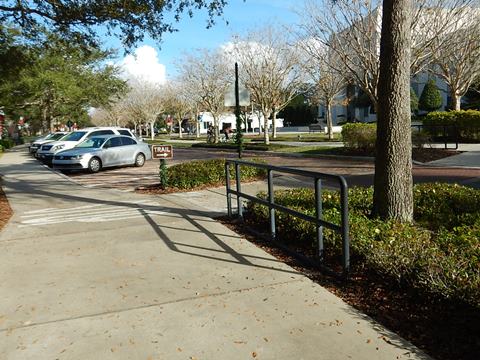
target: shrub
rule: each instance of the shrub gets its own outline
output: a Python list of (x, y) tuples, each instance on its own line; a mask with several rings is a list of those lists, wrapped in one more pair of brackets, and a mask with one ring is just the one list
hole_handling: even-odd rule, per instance
[[(403, 285), (421, 290), (440, 297), (464, 301), (480, 308), (480, 193), (476, 190), (456, 185), (440, 184), (424, 184), (415, 186), (414, 191), (416, 224), (402, 224), (392, 221), (383, 221), (369, 216), (373, 201), (373, 189), (355, 188), (349, 190), (351, 252), (354, 259), (362, 266)], [(279, 240), (312, 254), (316, 237), (315, 225), (276, 211), (277, 233)], [(275, 202), (314, 216), (314, 192), (309, 189), (295, 189), (275, 192)], [(323, 195), (323, 216), (324, 220), (340, 224), (340, 208), (339, 193), (326, 191)], [(251, 225), (268, 227), (268, 209), (260, 204), (248, 203), (246, 218)], [(341, 240), (339, 235), (324, 228), (324, 239), (326, 252), (335, 255), (341, 252)], [(265, 193), (258, 195), (265, 198)]]
[(354, 123), (347, 123), (342, 128), (342, 136), (343, 142), (345, 147), (349, 149), (358, 149), (367, 151), (375, 149), (376, 133), (376, 124)]
[(480, 217), (480, 192), (474, 189), (453, 184), (430, 183), (432, 184), (419, 184), (414, 187), (414, 214), (415, 220), (424, 226), (434, 231), (440, 228), (444, 228), (448, 230), (452, 230), (456, 227), (466, 225), (473, 225)]
[(464, 141), (476, 141), (480, 140), (480, 111), (472, 110), (462, 110), (458, 111), (438, 112), (432, 112), (426, 115), (423, 120), (423, 124), (426, 126), (425, 129), (428, 133), (434, 136), (442, 136), (444, 131), (443, 126), (456, 127), (456, 129), (452, 128), (446, 128), (447, 135), (452, 136), (456, 136), (455, 131), (458, 131), (459, 140)]
[(0, 140), (0, 147), (1, 145), (3, 149), (7, 149), (11, 148), (16, 145), (15, 144), (13, 140), (14, 139), (8, 138), (4, 138)]
[(423, 110), (428, 112), (437, 110), (441, 107), (443, 102), (440, 92), (433, 79), (430, 79), (425, 85), (420, 97), (419, 102), (419, 110)]
[[(214, 159), (210, 160), (195, 161), (174, 165), (168, 168), (168, 187), (183, 189), (192, 189), (200, 186), (209, 185), (217, 185), (221, 183), (225, 183), (225, 159)], [(267, 175), (265, 170), (252, 167), (241, 166), (241, 177), (242, 181), (248, 181), (263, 178)], [(231, 165), (231, 179), (234, 179), (234, 167)]]

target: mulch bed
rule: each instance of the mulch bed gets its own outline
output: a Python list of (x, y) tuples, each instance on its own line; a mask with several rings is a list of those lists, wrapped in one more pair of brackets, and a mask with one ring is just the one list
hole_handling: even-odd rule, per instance
[(454, 150), (443, 149), (433, 148), (414, 148), (412, 156), (414, 160), (424, 163), (437, 160), (455, 155), (461, 154), (462, 152)]
[(4, 227), (11, 217), (13, 213), (11, 208), (6, 197), (6, 196), (0, 186), (0, 230)]
[(240, 235), (285, 263), (291, 266), (344, 300), (346, 302), (372, 318), (387, 328), (401, 336), (423, 350), (431, 356), (439, 360), (463, 359), (468, 360), (478, 359), (480, 352), (480, 311), (464, 304), (454, 303), (434, 298), (411, 289), (403, 288), (356, 265), (353, 258), (350, 280), (346, 282), (342, 281), (300, 261), (287, 252), (276, 247), (274, 243), (264, 240), (244, 224), (226, 217), (216, 219)]

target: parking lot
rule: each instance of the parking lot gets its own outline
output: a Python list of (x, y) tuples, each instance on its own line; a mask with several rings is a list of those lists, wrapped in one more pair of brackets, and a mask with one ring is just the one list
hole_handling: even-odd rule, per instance
[[(337, 158), (307, 158), (289, 157), (269, 154), (247, 153), (244, 158), (261, 157), (270, 164), (280, 166), (286, 166), (327, 173), (342, 175), (346, 177), (350, 186), (368, 186), (373, 184), (374, 165), (372, 161), (352, 160)], [(91, 174), (87, 172), (79, 172), (67, 174), (69, 179), (84, 186), (95, 188), (114, 188), (127, 191), (131, 191), (140, 186), (158, 183), (159, 160), (149, 160), (142, 168), (130, 167), (107, 169), (95, 174)], [(480, 169), (462, 169), (454, 168), (419, 166), (414, 166), (414, 182), (430, 182), (434, 181), (449, 182), (455, 182), (480, 188)], [(188, 161), (218, 158), (237, 158), (236, 154), (232, 152), (212, 151), (201, 149), (175, 149), (174, 160), (169, 160), (167, 164), (176, 164)], [(287, 179), (292, 186), (296, 181), (300, 186), (305, 185), (299, 177), (295, 179)]]
[[(159, 160), (151, 160), (146, 162), (144, 166), (140, 168), (132, 167), (127, 167), (101, 170), (103, 171), (93, 174), (86, 172), (75, 172), (66, 174), (71, 180), (77, 183), (88, 187), (101, 188), (114, 188), (122, 190), (133, 190), (137, 187), (158, 183)], [(373, 163), (364, 161), (348, 161), (329, 159), (320, 159), (283, 157), (270, 155), (266, 156), (262, 154), (262, 158), (270, 164), (280, 166), (287, 166), (307, 169), (321, 172), (325, 172), (344, 175), (367, 175), (372, 173), (373, 169)], [(231, 152), (213, 151), (209, 151), (201, 149), (175, 149), (174, 160), (168, 160), (168, 164), (172, 165), (188, 161), (221, 158), (237, 158), (236, 154)], [(249, 153), (244, 156), (245, 159), (259, 157), (259, 154)]]

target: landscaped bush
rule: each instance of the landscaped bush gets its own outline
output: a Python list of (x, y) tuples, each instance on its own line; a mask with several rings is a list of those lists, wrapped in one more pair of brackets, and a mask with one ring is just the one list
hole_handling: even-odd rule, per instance
[(428, 111), (429, 112), (437, 110), (442, 106), (442, 97), (440, 91), (435, 82), (436, 80), (430, 79), (425, 85), (423, 90), (419, 99), (419, 106), (418, 106), (420, 110)]
[(375, 149), (376, 135), (376, 124), (354, 123), (347, 123), (342, 128), (342, 139), (345, 147), (349, 149), (356, 149), (366, 151)]
[[(423, 123), (426, 131), (435, 136), (443, 136), (443, 126), (449, 126), (446, 129), (448, 136), (455, 136), (454, 132), (458, 130), (459, 141), (480, 141), (480, 111), (472, 110), (460, 110), (462, 111), (433, 112), (426, 115), (423, 119)], [(453, 128), (454, 125), (456, 129)]]
[[(439, 297), (463, 301), (480, 307), (480, 196), (478, 190), (456, 185), (438, 184), (415, 185), (415, 224), (402, 224), (392, 221), (385, 222), (370, 216), (373, 199), (373, 189), (355, 188), (349, 190), (351, 253), (358, 265), (405, 286), (421, 290)], [(316, 234), (315, 225), (276, 211), (279, 240), (300, 249), (309, 254), (313, 253)], [(295, 189), (275, 192), (275, 202), (308, 214), (314, 215), (314, 192), (309, 189)], [(325, 220), (340, 224), (340, 208), (339, 193), (326, 191), (323, 195), (323, 215)], [(249, 203), (245, 219), (253, 226), (268, 228), (268, 210), (262, 205)], [(327, 254), (338, 255), (341, 251), (341, 237), (330, 230), (324, 229), (325, 247)]]
[(13, 140), (14, 139), (9, 138), (5, 138), (0, 140), (0, 146), (4, 149), (8, 149), (16, 145)]
[[(174, 165), (168, 168), (168, 187), (180, 189), (191, 189), (206, 185), (217, 185), (225, 182), (225, 159), (214, 159), (212, 160), (207, 160), (195, 161)], [(241, 166), (241, 177), (242, 181), (249, 181), (266, 177), (266, 171), (258, 168), (243, 166)], [(234, 166), (230, 166), (231, 175), (231, 179), (234, 179)]]

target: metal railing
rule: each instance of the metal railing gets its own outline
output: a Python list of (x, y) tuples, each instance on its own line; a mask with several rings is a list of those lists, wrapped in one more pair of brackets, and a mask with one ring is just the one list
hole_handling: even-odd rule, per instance
[[(350, 264), (349, 231), (348, 204), (348, 186), (345, 178), (341, 176), (291, 168), (274, 166), (270, 165), (239, 160), (226, 160), (225, 166), (226, 180), (226, 191), (228, 216), (232, 218), (232, 195), (236, 196), (238, 216), (243, 219), (243, 215), (242, 198), (265, 206), (269, 208), (270, 234), (273, 241), (277, 238), (275, 219), (275, 211), (278, 210), (312, 223), (316, 224), (316, 232), (318, 252), (318, 257), (320, 265), (324, 266), (324, 249), (323, 228), (325, 227), (339, 233), (342, 238), (342, 270), (344, 278), (348, 276)], [(315, 197), (315, 217), (305, 214), (275, 203), (274, 195), (273, 172), (297, 175), (312, 178), (314, 181)], [(267, 170), (267, 183), (268, 189), (267, 200), (241, 192), (241, 166), (253, 167)], [(340, 225), (323, 220), (322, 207), (322, 180), (338, 182), (340, 189), (341, 221)], [(235, 168), (235, 190), (231, 189), (230, 178), (230, 167), (232, 164)]]
[[(418, 132), (424, 131), (433, 138), (444, 143), (444, 149), (452, 149), (457, 150), (459, 146), (459, 128), (455, 125), (428, 125), (412, 124), (411, 127), (416, 128)], [(449, 148), (448, 145), (450, 143), (455, 144), (455, 148)]]

